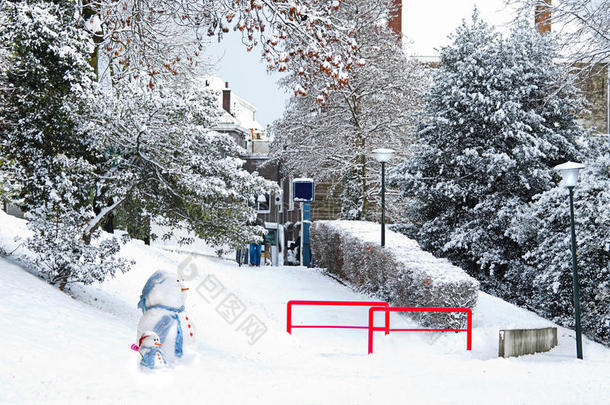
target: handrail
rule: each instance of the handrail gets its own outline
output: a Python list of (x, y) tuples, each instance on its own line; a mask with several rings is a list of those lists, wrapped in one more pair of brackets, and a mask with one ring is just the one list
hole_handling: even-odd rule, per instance
[[(296, 305), (309, 306), (363, 306), (383, 308), (389, 308), (389, 304), (381, 301), (323, 301), (301, 300), (292, 300), (287, 302), (287, 331), (290, 335), (293, 328), (324, 328), (347, 329), (369, 329), (371, 326), (329, 325), (292, 325), (292, 307)], [(379, 330), (384, 330), (386, 335), (389, 334), (390, 314), (386, 311), (385, 318), (385, 327)]]
[[(456, 308), (434, 307), (392, 307), (378, 306), (369, 308), (368, 344), (368, 352), (369, 354), (373, 353), (373, 332), (384, 330), (386, 335), (391, 331), (442, 331), (467, 332), (467, 350), (471, 350), (472, 344), (472, 310), (469, 308)], [(385, 311), (386, 316), (386, 320), (389, 320), (389, 312), (463, 312), (467, 313), (467, 329), (453, 329), (449, 328), (443, 329), (390, 329), (387, 322), (385, 328), (374, 327), (374, 313), (379, 311)]]

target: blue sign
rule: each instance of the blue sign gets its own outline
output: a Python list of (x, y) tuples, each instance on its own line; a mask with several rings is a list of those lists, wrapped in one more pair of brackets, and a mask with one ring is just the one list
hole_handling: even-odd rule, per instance
[(293, 182), (293, 200), (296, 202), (313, 202), (315, 199), (315, 188), (313, 179), (294, 179)]

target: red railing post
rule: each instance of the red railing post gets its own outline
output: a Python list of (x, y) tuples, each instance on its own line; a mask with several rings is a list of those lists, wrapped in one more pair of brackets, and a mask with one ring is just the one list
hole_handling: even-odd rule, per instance
[(467, 317), (467, 350), (471, 351), (472, 345), (472, 310), (468, 308)]
[(389, 335), (390, 329), (390, 315), (389, 306), (386, 307), (385, 316), (385, 335)]
[[(368, 354), (373, 354), (373, 339), (374, 331), (379, 331), (384, 330), (386, 334), (390, 331), (434, 331), (445, 332), (449, 331), (462, 332), (467, 332), (467, 350), (471, 350), (472, 344), (472, 310), (469, 308), (456, 308), (434, 307), (370, 307), (369, 312), (368, 339)], [(467, 315), (467, 329), (442, 328), (426, 329), (421, 328), (415, 329), (390, 329), (388, 319), (387, 317), (390, 312), (398, 312), (465, 312)], [(374, 328), (374, 311), (385, 311), (386, 315), (386, 324), (385, 328)]]
[[(290, 300), (287, 304), (287, 311), (286, 330), (290, 335), (293, 328), (325, 328), (348, 329), (368, 329), (368, 326), (333, 325), (292, 325), (292, 312), (293, 306), (298, 305), (323, 306), (361, 306), (389, 308), (389, 303), (378, 301), (368, 302), (370, 301), (321, 301), (299, 300)], [(383, 329), (386, 335), (389, 334), (390, 328), (390, 316), (389, 312), (386, 312), (385, 317), (385, 325)]]
[(289, 301), (287, 304), (287, 331), (290, 335), (291, 333), (291, 328), (292, 326), (291, 321), (292, 315), (291, 317), (292, 307), (292, 301)]
[[(369, 307), (369, 313), (368, 334), (368, 354), (372, 354), (373, 352), (373, 337), (374, 327), (373, 329), (374, 321), (374, 313), (375, 307), (371, 307), (370, 309)], [(389, 311), (386, 311), (387, 314), (389, 314)], [(388, 329), (386, 326), (386, 330)]]

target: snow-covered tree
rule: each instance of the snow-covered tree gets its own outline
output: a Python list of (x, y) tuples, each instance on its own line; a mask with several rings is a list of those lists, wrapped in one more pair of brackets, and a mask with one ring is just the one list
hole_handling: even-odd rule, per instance
[[(270, 70), (284, 71), (302, 63), (320, 68), (332, 60), (333, 68), (325, 71), (329, 79), (329, 85), (338, 83), (338, 78), (348, 78), (353, 52), (359, 47), (350, 34), (351, 23), (336, 16), (342, 5), (342, 0), (302, 0), (280, 1), (250, 0), (175, 0), (170, 2), (162, 0), (84, 0), (80, 12), (81, 24), (94, 34), (98, 45), (97, 55), (102, 53), (110, 59), (114, 77), (136, 76), (145, 77), (153, 85), (157, 77), (167, 74), (172, 75), (197, 64), (204, 45), (204, 38), (216, 36), (219, 40), (231, 29), (241, 31), (244, 44), (249, 51), (258, 46)], [(305, 74), (298, 77), (294, 85), (304, 88), (311, 77)]]
[[(10, 54), (8, 49), (4, 46), (0, 46), (0, 132), (7, 130), (12, 123), (8, 121), (8, 114), (11, 109), (11, 105), (8, 101), (11, 90), (11, 85), (7, 76), (7, 72), (10, 62), (9, 63)], [(6, 29), (8, 23), (6, 14), (0, 7), (0, 30)], [(3, 163), (0, 168), (5, 167)], [(0, 142), (0, 148), (3, 146)]]
[(491, 274), (500, 279), (513, 260), (520, 257), (520, 247), (506, 233), (516, 210), (534, 196), (551, 188), (555, 178), (552, 167), (567, 160), (574, 160), (577, 153), (574, 138), (584, 132), (575, 119), (583, 110), (582, 98), (562, 64), (557, 61), (556, 45), (550, 35), (543, 36), (525, 23), (518, 24), (507, 37), (503, 38), (479, 18), (476, 9), (471, 24), (463, 23), (453, 35), (453, 43), (441, 49), (440, 63), (433, 75), (433, 83), (426, 97), (426, 110), (418, 124), (417, 142), (410, 157), (399, 166), (392, 176), (393, 183), (400, 188), (407, 203), (406, 221), (416, 224), (415, 236), (424, 248), (452, 259), (474, 274), (484, 277)]
[[(363, 219), (373, 212), (371, 205), (378, 201), (380, 178), (380, 167), (370, 153), (374, 148), (386, 147), (401, 151), (409, 141), (408, 134), (411, 118), (419, 103), (419, 91), (423, 82), (423, 68), (415, 62), (406, 58), (396, 37), (386, 24), (391, 11), (388, 2), (384, 0), (363, 3), (355, 0), (345, 0), (339, 14), (353, 25), (354, 37), (359, 45), (348, 82), (327, 94), (328, 98), (314, 96), (325, 92), (328, 85), (327, 76), (314, 66), (302, 66), (301, 70), (294, 72), (284, 80), (284, 84), (293, 82), (297, 76), (306, 73), (316, 78), (311, 83), (313, 91), (306, 96), (297, 93), (292, 99), (283, 117), (273, 125), (274, 141), (271, 148), (274, 155), (291, 174), (313, 176), (318, 181), (331, 183), (333, 191), (338, 186), (342, 191), (342, 218)], [(332, 72), (334, 62), (330, 60), (324, 68)]]
[[(124, 80), (105, 90), (98, 89), (89, 59), (93, 46), (90, 36), (75, 23), (73, 6), (42, 2), (7, 2), (2, 4), (2, 54), (6, 56), (6, 90), (2, 94), (10, 107), (2, 110), (1, 156), (2, 166), (0, 177), (3, 187), (8, 181), (20, 185), (20, 203), (29, 212), (35, 236), (28, 244), (50, 270), (49, 277), (63, 288), (66, 282), (98, 280), (114, 266), (123, 267), (114, 257), (119, 246), (113, 241), (101, 243), (98, 238), (101, 222), (125, 203), (131, 203), (130, 207), (174, 227), (185, 226), (213, 244), (240, 243), (257, 238), (261, 229), (245, 226), (255, 218), (254, 197), (273, 188), (268, 182), (241, 169), (240, 150), (229, 136), (210, 131), (216, 115), (213, 95), (182, 84), (192, 78), (184, 76), (180, 81), (160, 80), (154, 90), (140, 80)], [(85, 276), (96, 264), (100, 266), (93, 277)]]
[(82, 130), (82, 121), (87, 120), (88, 105), (96, 88), (87, 58), (92, 47), (88, 35), (70, 24), (73, 9), (64, 5), (44, 2), (4, 2), (0, 10), (3, 27), (1, 32), (3, 61), (3, 81), (2, 98), (6, 103), (2, 111), (0, 187), (10, 186), (3, 197), (17, 200), (27, 210), (33, 235), (26, 243), (34, 254), (33, 259), (41, 275), (63, 290), (68, 284), (76, 281), (89, 283), (129, 268), (128, 262), (114, 257), (120, 246), (115, 239), (95, 239), (93, 244), (84, 243), (81, 232), (91, 214), (90, 192), (94, 184), (95, 151), (92, 141)]
[[(95, 87), (87, 57), (91, 49), (91, 42), (86, 34), (67, 23), (71, 10), (51, 3), (41, 2), (30, 4), (23, 2), (5, 2), (2, 7), (3, 20), (6, 24), (1, 33), (4, 51), (8, 53), (6, 76), (8, 88), (3, 97), (9, 106), (3, 111), (3, 120), (8, 123), (1, 133), (3, 159), (7, 165), (14, 165), (12, 170), (20, 174), (22, 204), (27, 210), (43, 204), (53, 191), (53, 179), (60, 176), (63, 165), (55, 163), (58, 154), (71, 159), (81, 158), (91, 162), (93, 157), (90, 139), (79, 130), (80, 123), (86, 116), (87, 104)], [(86, 193), (82, 193), (82, 198), (87, 198)]]
[[(11, 109), (11, 105), (8, 100), (11, 92), (11, 86), (6, 75), (9, 65), (9, 59), (10, 55), (8, 50), (5, 46), (0, 46), (0, 133), (6, 131), (13, 123), (9, 121), (8, 116)], [(5, 196), (12, 193), (13, 189), (10, 185), (10, 177), (8, 173), (9, 168), (8, 159), (4, 157), (2, 150), (4, 142), (0, 136), (0, 203), (4, 200)], [(7, 26), (6, 14), (0, 11), (0, 30)]]
[[(574, 327), (569, 199), (565, 188), (559, 185), (535, 197), (533, 202), (524, 208), (513, 218), (509, 233), (524, 249), (524, 259), (528, 266), (510, 272), (511, 281), (524, 297), (524, 303), (544, 317), (569, 327)], [(581, 173), (578, 184), (574, 191), (575, 219), (582, 319), (583, 328), (587, 335), (606, 344), (610, 344), (610, 140), (590, 137), (582, 149), (587, 152), (586, 167)]]
[(127, 202), (132, 210), (139, 206), (142, 212), (173, 228), (184, 226), (212, 244), (238, 244), (256, 238), (262, 229), (245, 226), (255, 219), (254, 196), (272, 191), (274, 186), (257, 175), (249, 173), (242, 168), (244, 162), (237, 157), (244, 153), (229, 135), (209, 131), (219, 110), (214, 104), (215, 94), (192, 86), (160, 85), (150, 90), (136, 81), (121, 88), (110, 91), (99, 105), (98, 117), (91, 124), (90, 133), (96, 141), (98, 149), (107, 151), (108, 158), (103, 165), (98, 167), (98, 190), (104, 189), (108, 203), (89, 224), (85, 231), (96, 229), (105, 216)]

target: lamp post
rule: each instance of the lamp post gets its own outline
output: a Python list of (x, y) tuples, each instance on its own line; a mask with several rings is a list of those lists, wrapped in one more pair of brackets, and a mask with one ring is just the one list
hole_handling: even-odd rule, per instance
[(372, 151), (376, 160), (381, 163), (382, 172), (381, 177), (381, 189), (382, 193), (381, 210), (381, 246), (384, 247), (385, 245), (385, 163), (391, 160), (394, 155), (395, 151), (391, 149), (380, 148)]
[(554, 167), (554, 169), (560, 171), (563, 180), (562, 184), (569, 189), (571, 232), (572, 269), (573, 275), (573, 284), (574, 306), (577, 353), (578, 359), (583, 359), (582, 346), (582, 336), (580, 314), (579, 283), (577, 270), (576, 241), (574, 217), (573, 196), (573, 190), (578, 181), (579, 171), (585, 167), (583, 164), (572, 162), (567, 162)]

